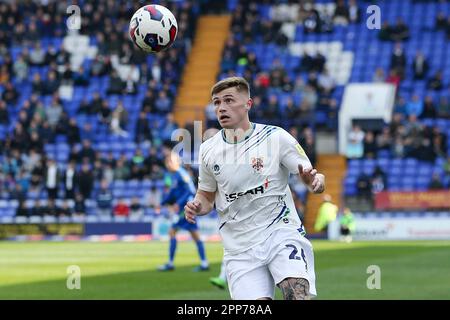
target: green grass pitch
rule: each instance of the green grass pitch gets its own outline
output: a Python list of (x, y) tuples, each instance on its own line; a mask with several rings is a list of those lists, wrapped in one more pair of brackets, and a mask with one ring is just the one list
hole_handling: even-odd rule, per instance
[[(218, 274), (222, 255), (221, 243), (206, 243), (206, 249), (211, 265), (211, 270), (207, 272), (193, 272), (192, 270), (199, 262), (194, 242), (179, 242), (175, 263), (177, 270), (166, 273), (156, 271), (157, 266), (166, 262), (168, 243), (152, 241), (147, 243), (127, 242), (95, 243), (81, 242), (0, 242), (0, 299), (162, 299), (166, 300), (197, 299), (229, 299), (228, 291), (215, 288), (208, 282), (208, 278)], [(315, 252), (317, 299), (450, 299), (450, 241), (380, 242), (355, 242), (350, 244), (324, 241), (313, 241)], [(67, 268), (70, 264), (81, 267), (81, 290), (70, 290), (66, 288)], [(367, 289), (367, 280), (371, 275), (366, 272), (369, 265), (378, 265), (381, 271), (381, 289)], [(275, 298), (280, 299), (281, 295), (278, 289)]]

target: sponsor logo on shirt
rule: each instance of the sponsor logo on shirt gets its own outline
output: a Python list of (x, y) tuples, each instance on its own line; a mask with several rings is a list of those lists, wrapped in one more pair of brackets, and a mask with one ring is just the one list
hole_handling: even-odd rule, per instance
[(264, 193), (267, 188), (268, 190), (269, 182), (267, 178), (266, 178), (265, 182), (261, 185), (255, 188), (250, 189), (244, 192), (237, 192), (229, 194), (225, 194), (227, 203), (228, 202), (232, 202), (243, 196), (247, 195), (248, 194), (256, 195), (257, 194), (262, 194)]

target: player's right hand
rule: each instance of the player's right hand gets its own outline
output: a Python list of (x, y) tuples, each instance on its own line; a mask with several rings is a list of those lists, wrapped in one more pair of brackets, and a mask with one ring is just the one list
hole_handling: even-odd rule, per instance
[(190, 223), (195, 223), (196, 219), (196, 217), (201, 211), (201, 204), (198, 200), (188, 201), (184, 208), (186, 221), (187, 220)]

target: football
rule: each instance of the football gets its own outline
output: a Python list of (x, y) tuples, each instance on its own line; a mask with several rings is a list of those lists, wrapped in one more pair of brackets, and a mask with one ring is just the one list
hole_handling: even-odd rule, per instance
[(129, 29), (130, 38), (138, 48), (146, 52), (159, 52), (170, 47), (176, 38), (178, 30), (177, 20), (171, 11), (165, 7), (160, 5), (146, 5), (137, 10), (132, 17), (130, 22)]

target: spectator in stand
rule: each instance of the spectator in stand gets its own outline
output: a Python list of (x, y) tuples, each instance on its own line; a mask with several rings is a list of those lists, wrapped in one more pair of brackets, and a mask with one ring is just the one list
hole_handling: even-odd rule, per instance
[(299, 141), (304, 149), (305, 153), (307, 152), (309, 158), (312, 165), (315, 165), (316, 161), (316, 152), (314, 140), (314, 136), (311, 128), (309, 127), (305, 127), (302, 131), (302, 133)]
[(122, 216), (126, 217), (129, 216), (130, 212), (130, 208), (128, 204), (126, 203), (125, 199), (121, 198), (122, 199), (119, 199), (115, 206), (114, 205), (113, 212), (114, 216)]
[(20, 200), (18, 206), (16, 210), (16, 214), (14, 214), (18, 217), (20, 216), (24, 217), (28, 217), (30, 215), (30, 211), (26, 204), (26, 201), (24, 200)]
[[(94, 77), (100, 77), (104, 76), (108, 74), (112, 71), (112, 67), (111, 62), (109, 57), (100, 54), (95, 57), (95, 58), (91, 66), (90, 75)], [(112, 91), (120, 90), (120, 93), (123, 88), (122, 87), (122, 83), (117, 80), (118, 77), (116, 73), (114, 87), (111, 87), (111, 81), (110, 84), (110, 89), (112, 89)]]
[(128, 137), (129, 135), (127, 131), (123, 129), (121, 123), (120, 119), (121, 119), (120, 111), (116, 110), (114, 110), (112, 114), (110, 126), (111, 132), (116, 135), (123, 137)]
[(9, 82), (10, 80), (10, 73), (7, 66), (6, 65), (2, 65), (0, 68), (0, 85), (3, 85)]
[(145, 112), (146, 114), (154, 112), (154, 110), (155, 100), (153, 91), (149, 90), (147, 90), (143, 101), (141, 107), (141, 111)]
[(391, 56), (391, 60), (390, 67), (391, 69), (395, 69), (402, 79), (403, 78), (404, 72), (405, 66), (406, 68), (406, 56), (402, 47), (401, 43), (397, 42), (395, 45), (394, 50)]
[(440, 190), (444, 189), (444, 186), (438, 173), (433, 173), (431, 180), (428, 187), (431, 190)]
[(44, 216), (49, 216), (56, 217), (58, 213), (58, 207), (56, 206), (55, 199), (51, 198), (50, 197), (47, 201), (47, 205), (43, 207), (42, 211), (43, 211)]
[(80, 135), (80, 131), (76, 120), (75, 118), (70, 118), (67, 129), (66, 133), (67, 139), (68, 144), (71, 146), (77, 143), (80, 143), (81, 139)]
[(403, 118), (407, 115), (407, 105), (406, 101), (403, 97), (399, 96), (398, 98), (397, 96), (396, 102), (394, 106), (393, 113), (393, 115), (398, 114)]
[(58, 80), (56, 73), (54, 71), (50, 71), (52, 72), (49, 72), (47, 79), (45, 82), (44, 87), (44, 91), (43, 93), (48, 95), (52, 95), (58, 91), (60, 84), (59, 78)]
[(56, 199), (58, 195), (57, 192), (58, 194), (59, 171), (56, 163), (53, 159), (49, 159), (47, 162), (46, 172), (45, 177), (45, 184), (47, 191), (49, 200), (50, 199)]
[(73, 73), (73, 84), (76, 86), (80, 86), (84, 87), (88, 86), (90, 82), (90, 78), (88, 72), (84, 69), (85, 68), (81, 65), (77, 71)]
[(391, 69), (389, 73), (389, 75), (386, 79), (386, 83), (390, 83), (394, 85), (397, 90), (399, 86), (401, 81), (401, 77), (396, 69)]
[(37, 216), (41, 217), (44, 216), (44, 210), (45, 210), (39, 199), (37, 199), (32, 206), (30, 210), (30, 216)]
[(401, 41), (408, 40), (410, 37), (410, 33), (409, 28), (405, 23), (401, 17), (399, 17), (396, 22), (395, 26), (393, 26), (391, 33), (391, 40), (394, 41)]
[(114, 69), (111, 74), (110, 79), (109, 88), (107, 89), (107, 93), (108, 95), (117, 94), (122, 94), (122, 93), (124, 89), (124, 83), (121, 79), (118, 74)]
[(349, 0), (348, 9), (348, 14), (349, 22), (352, 23), (360, 23), (361, 21), (361, 9), (359, 8), (356, 0)]
[(96, 139), (96, 135), (95, 132), (94, 132), (91, 124), (87, 122), (85, 122), (82, 127), (80, 131), (80, 137), (83, 141), (85, 140), (92, 141)]
[(62, 179), (64, 185), (65, 193), (65, 199), (74, 199), (75, 195), (76, 181), (76, 162), (74, 161), (70, 161), (67, 166), (63, 174)]
[(443, 166), (444, 172), (446, 176), (450, 176), (450, 155), (448, 155), (445, 162), (444, 162)]
[(358, 176), (357, 181), (357, 186), (358, 198), (371, 201), (372, 197), (372, 187), (371, 178), (367, 173), (363, 172)]
[(436, 17), (435, 24), (435, 30), (437, 31), (441, 30), (445, 30), (447, 26), (447, 19), (445, 15), (445, 12), (441, 11), (441, 13), (440, 11)]
[(97, 195), (97, 208), (99, 215), (104, 216), (110, 216), (112, 211), (112, 207), (113, 195), (109, 187), (108, 183), (104, 180), (102, 180), (100, 186), (100, 188)]
[(150, 188), (150, 190), (145, 193), (144, 198), (144, 202), (145, 206), (149, 206), (148, 207), (153, 209), (158, 208), (161, 206), (162, 197), (162, 193), (160, 189), (156, 187), (157, 186), (153, 184)]
[(85, 201), (81, 193), (76, 193), (74, 205), (74, 214), (77, 216), (84, 216), (86, 213), (86, 208)]
[(16, 60), (13, 65), (14, 74), (18, 82), (22, 82), (28, 78), (28, 72), (29, 70), (27, 61), (23, 53), (21, 53)]
[(167, 141), (171, 140), (171, 136), (174, 131), (174, 130), (178, 129), (178, 125), (174, 122), (174, 117), (172, 113), (168, 113), (166, 117), (166, 120), (164, 125), (162, 129), (161, 127), (160, 137), (161, 137), (163, 141)]
[(306, 49), (303, 52), (302, 58), (300, 64), (296, 70), (295, 71), (297, 72), (308, 71), (308, 72), (312, 70), (314, 66), (314, 60), (313, 58)]
[(438, 126), (434, 126), (432, 129), (432, 133), (428, 135), (427, 135), (431, 140), (433, 144), (433, 146), (437, 155), (441, 157), (445, 157), (447, 152), (447, 135), (443, 134)]
[(97, 114), (101, 111), (102, 107), (103, 104), (104, 106), (105, 101), (101, 97), (99, 92), (94, 92), (93, 97), (87, 109), (87, 112), (85, 113), (92, 115)]
[(411, 101), (408, 102), (406, 106), (406, 112), (407, 116), (409, 116), (413, 114), (418, 117), (418, 116), (422, 114), (424, 107), (423, 100), (422, 102), (417, 94), (414, 94), (412, 97)]
[(90, 163), (94, 163), (94, 162), (96, 159), (95, 151), (92, 146), (90, 140), (85, 139), (82, 143), (82, 147), (78, 152), (78, 159), (77, 159), (79, 163), (83, 162), (86, 157)]
[(42, 47), (41, 43), (39, 42), (37, 42), (36, 44), (35, 42), (34, 49), (30, 52), (29, 57), (29, 62), (31, 66), (43, 66), (45, 63), (46, 54)]
[(57, 216), (60, 217), (71, 217), (72, 215), (72, 207), (71, 209), (67, 200), (63, 200), (62, 203), (61, 207), (57, 208)]
[(391, 152), (395, 158), (402, 158), (404, 157), (406, 152), (405, 149), (405, 144), (403, 138), (400, 136), (396, 136), (393, 143), (391, 147)]
[(430, 118), (435, 119), (437, 115), (437, 113), (433, 103), (433, 98), (430, 96), (426, 96), (424, 102), (424, 107), (422, 112), (419, 117), (419, 118), (423, 119), (426, 118)]
[(94, 184), (94, 177), (90, 167), (89, 163), (84, 163), (81, 168), (81, 169), (77, 174), (77, 183), (78, 189), (84, 199), (90, 199)]
[(137, 89), (137, 84), (135, 80), (133, 80), (131, 76), (128, 76), (126, 80), (124, 82), (124, 93), (127, 94), (135, 95), (137, 93), (138, 87)]
[(156, 110), (155, 111), (160, 114), (166, 114), (171, 111), (171, 102), (168, 96), (167, 97), (167, 92), (163, 91), (160, 91), (158, 97), (155, 102), (155, 106)]
[(279, 105), (278, 99), (276, 95), (273, 94), (268, 97), (268, 102), (263, 111), (263, 116), (268, 119), (276, 119), (278, 116), (279, 118), (279, 109), (278, 105)]
[(59, 96), (53, 96), (51, 105), (45, 109), (45, 115), (48, 122), (53, 131), (55, 131), (58, 124), (61, 118), (63, 111), (64, 111), (61, 103), (58, 97)]
[(320, 74), (318, 78), (318, 82), (319, 92), (322, 93), (325, 91), (327, 91), (331, 93), (334, 91), (336, 85), (335, 80), (331, 76), (328, 71), (327, 69), (324, 69), (322, 73)]
[(299, 116), (300, 110), (294, 103), (293, 99), (290, 97), (289, 97), (286, 103), (285, 112), (287, 116), (288, 119), (295, 119)]
[(308, 11), (308, 14), (303, 23), (304, 29), (304, 33), (307, 34), (316, 33), (320, 32), (320, 19), (319, 14), (316, 9)]
[(152, 133), (150, 128), (148, 118), (147, 120), (147, 115), (144, 111), (140, 111), (138, 119), (136, 124), (135, 141), (136, 143), (147, 142), (151, 142), (153, 139)]
[(61, 83), (65, 85), (73, 85), (73, 76), (74, 74), (72, 70), (71, 71), (71, 66), (69, 62), (68, 63), (67, 62), (62, 70), (61, 68), (62, 72), (60, 74)]
[(363, 142), (365, 134), (364, 133), (361, 129), (361, 127), (357, 125), (353, 125), (351, 131), (349, 132), (347, 146), (347, 158), (360, 158), (363, 156), (364, 152), (364, 147)]
[(443, 80), (442, 71), (440, 70), (436, 72), (434, 76), (429, 79), (427, 84), (427, 88), (433, 90), (441, 90), (443, 89), (443, 85), (442, 78)]
[(143, 209), (140, 201), (139, 198), (135, 197), (134, 196), (131, 200), (130, 209), (130, 216), (135, 217), (140, 217), (144, 215), (144, 211)]
[(129, 167), (125, 164), (125, 162), (123, 158), (121, 158), (117, 160), (117, 162), (116, 166), (114, 170), (114, 180), (128, 180), (130, 176), (130, 171)]
[(39, 73), (35, 73), (33, 76), (32, 85), (32, 92), (36, 94), (40, 95), (44, 94), (45, 88), (45, 86), (43, 82)]
[(389, 150), (391, 146), (392, 142), (392, 138), (390, 134), (390, 130), (388, 126), (384, 126), (380, 135), (379, 133), (376, 137), (376, 141), (377, 149), (380, 150)]
[(449, 119), (450, 117), (450, 104), (447, 97), (441, 95), (437, 109), (439, 119), (440, 118), (444, 118)]
[(16, 103), (19, 97), (19, 93), (18, 92), (15, 88), (11, 82), (7, 82), (5, 86), (5, 88), (1, 96), (2, 100), (6, 102), (9, 105), (17, 104)]
[(450, 40), (450, 16), (448, 17), (447, 18), (447, 23), (445, 31), (446, 33), (447, 40)]
[(375, 158), (377, 154), (377, 146), (375, 140), (374, 133), (371, 131), (369, 131), (365, 134), (364, 139), (364, 157), (367, 158)]
[(380, 166), (376, 166), (376, 167), (372, 175), (371, 180), (372, 193), (375, 194), (380, 192), (386, 189), (387, 187), (387, 178), (386, 173), (382, 170)]
[(0, 124), (3, 125), (8, 124), (9, 122), (9, 114), (6, 103), (4, 101), (0, 101)]
[(45, 57), (45, 64), (48, 65), (55, 63), (56, 63), (56, 61), (58, 54), (55, 47), (53, 45), (49, 45)]
[(335, 9), (333, 16), (333, 21), (335, 25), (347, 25), (349, 22), (349, 9), (347, 5), (345, 4), (344, 0), (337, 0), (337, 1)]
[(414, 60), (413, 61), (413, 69), (414, 79), (417, 80), (421, 80), (425, 78), (427, 74), (429, 67), (428, 61), (425, 57), (421, 51), (418, 51), (415, 56)]

